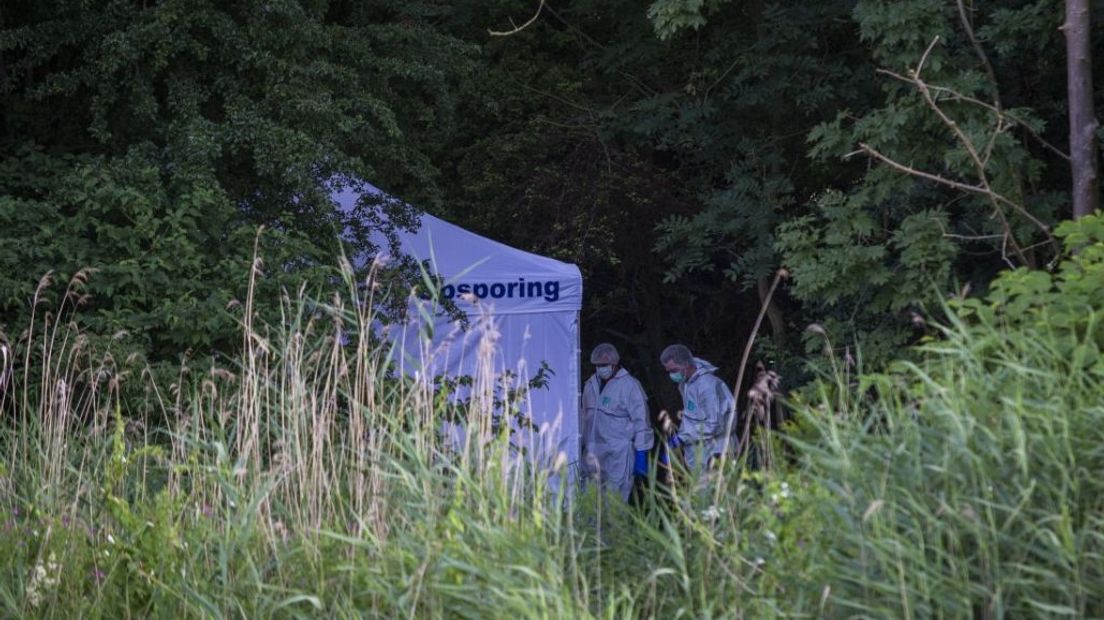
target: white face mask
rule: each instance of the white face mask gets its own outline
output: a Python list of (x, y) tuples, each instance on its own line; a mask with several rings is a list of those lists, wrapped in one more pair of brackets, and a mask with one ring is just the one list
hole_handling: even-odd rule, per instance
[(612, 366), (608, 365), (598, 366), (596, 369), (596, 373), (599, 378), (603, 380), (608, 380), (613, 374), (613, 370)]

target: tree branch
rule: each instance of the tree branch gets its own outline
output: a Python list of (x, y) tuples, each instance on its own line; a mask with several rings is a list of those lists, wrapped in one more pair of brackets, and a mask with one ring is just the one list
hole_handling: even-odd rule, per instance
[(933, 40), (916, 69), (912, 71), (913, 81), (927, 104), (951, 130), (969, 154), (975, 166), (981, 186), (992, 204), (995, 212), (1001, 220), (1016, 253), (1026, 264), (1030, 263), (1012, 234), (1010, 226), (999, 203), (1006, 204), (1014, 209), (1040, 229), (1058, 252), (1061, 248), (1050, 232), (1049, 228), (1028, 211), (1023, 206), (1000, 195), (990, 187), (986, 171), (986, 167), (973, 142), (955, 121), (944, 112), (935, 101), (928, 86), (920, 77), (924, 62), (934, 46), (939, 40), (938, 35)]
[[(728, 458), (732, 432), (738, 412), (737, 404), (741, 394), (740, 390), (748, 359), (759, 329), (778, 285), (782, 279), (789, 278), (789, 272), (783, 268), (779, 268), (776, 273), (772, 283), (762, 303), (761, 308), (745, 346), (733, 391), (733, 401), (731, 414), (726, 424), (724, 446), (719, 465), (719, 470), (723, 472), (725, 464)], [(745, 433), (740, 439), (737, 449), (737, 455), (741, 454), (748, 442), (748, 424), (745, 424)], [(714, 504), (718, 501), (721, 489), (721, 482), (724, 476), (719, 476), (714, 496)]]
[[(926, 104), (952, 133), (968, 154), (979, 180), (979, 184), (973, 185), (957, 181), (935, 174), (922, 171), (894, 160), (865, 143), (859, 143), (859, 149), (893, 168), (913, 176), (926, 179), (958, 190), (985, 196), (993, 207), (993, 214), (1000, 220), (1004, 233), (1003, 247), (1010, 245), (1018, 258), (1025, 264), (1032, 264), (1016, 240), (1003, 208), (1008, 206), (1040, 229), (1057, 251), (1059, 247), (1048, 227), (1020, 204), (993, 190), (987, 177), (987, 168), (996, 136), (1006, 130), (1003, 111), (999, 106), (972, 100), (997, 114), (997, 122), (994, 132), (982, 155), (973, 141), (959, 125), (938, 104), (932, 88), (921, 77), (924, 66), (934, 47), (940, 41), (938, 36), (932, 40), (914, 69), (910, 69), (908, 78), (887, 70), (882, 72), (913, 85), (921, 95)], [(950, 89), (939, 90), (954, 93), (965, 100), (964, 96)]]
[(507, 31), (497, 31), (488, 29), (488, 33), (492, 36), (508, 36), (516, 34), (524, 30), (537, 20), (545, 6), (545, 0), (541, 0), (533, 16), (519, 27), (510, 18), (510, 23), (515, 27), (511, 30)]
[(994, 107), (999, 110), (1003, 109), (1000, 99), (999, 86), (994, 68), (976, 37), (971, 23), (967, 15), (963, 0), (956, 0), (960, 20), (969, 39), (988, 75), (993, 84), (994, 90)]
[[(989, 197), (991, 201), (1011, 203), (1008, 199), (998, 194), (989, 188), (982, 186), (970, 185), (917, 169), (898, 162), (877, 151), (864, 142), (858, 145), (862, 151), (881, 161), (890, 167), (912, 176), (929, 180), (957, 190)], [(995, 209), (995, 213), (1000, 219), (1005, 232), (1001, 235), (1007, 243), (1011, 234), (1010, 226), (1002, 210), (998, 205)], [(1013, 238), (1012, 245), (1018, 256), (1026, 265), (1030, 263)]]
[[(1009, 110), (998, 108), (994, 105), (964, 94), (952, 88), (928, 84), (928, 88), (934, 92), (945, 93), (955, 100), (975, 105), (990, 110), (1000, 118), (1007, 118), (1013, 122), (1005, 127), (1010, 128), (1014, 125), (1023, 129), (1026, 134), (1045, 148), (1049, 150), (1059, 157), (1068, 162), (1070, 158), (1069, 154), (1063, 151), (1049, 142), (1029, 127), (1027, 123)], [(913, 83), (912, 79), (890, 70), (877, 68), (876, 72), (886, 75), (907, 83)]]

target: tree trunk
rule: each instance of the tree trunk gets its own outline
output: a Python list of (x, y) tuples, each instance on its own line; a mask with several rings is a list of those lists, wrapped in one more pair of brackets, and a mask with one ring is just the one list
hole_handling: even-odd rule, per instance
[(1077, 219), (1096, 210), (1098, 206), (1098, 169), (1095, 134), (1098, 124), (1094, 114), (1090, 32), (1090, 0), (1066, 0), (1066, 20), (1062, 27), (1066, 36), (1067, 48), (1067, 68), (1070, 133), (1070, 154), (1072, 177), (1073, 218)]

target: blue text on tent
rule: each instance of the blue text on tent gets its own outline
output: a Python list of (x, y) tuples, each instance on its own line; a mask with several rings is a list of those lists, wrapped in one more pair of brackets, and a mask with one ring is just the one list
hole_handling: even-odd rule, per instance
[(523, 278), (518, 278), (517, 282), (471, 283), (447, 284), (440, 290), (443, 298), (452, 299), (458, 295), (470, 294), (480, 299), (491, 298), (495, 299), (534, 298), (542, 298), (548, 302), (556, 302), (560, 296), (560, 281), (527, 281)]

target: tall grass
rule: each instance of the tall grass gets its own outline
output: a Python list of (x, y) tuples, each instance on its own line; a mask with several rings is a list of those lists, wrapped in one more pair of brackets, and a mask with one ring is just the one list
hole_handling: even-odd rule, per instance
[[(243, 354), (236, 365), (195, 375), (185, 368), (175, 385), (161, 387), (104, 351), (94, 351), (65, 318), (81, 288), (77, 280), (66, 303), (11, 347), (19, 361), (0, 395), (5, 420), (0, 442), (0, 615), (55, 617), (604, 617), (950, 617), (1104, 617), (1104, 481), (1104, 414), (1098, 320), (1092, 314), (1078, 328), (1051, 329), (1035, 323), (963, 322), (952, 312), (945, 332), (920, 350), (920, 359), (796, 406), (799, 423), (786, 434), (788, 461), (770, 472), (752, 472), (735, 462), (697, 486), (686, 484), (635, 509), (595, 497), (595, 491), (553, 492), (548, 476), (567, 473), (529, 467), (496, 420), (495, 379), (487, 368), (474, 382), (471, 401), (461, 407), (436, 394), (430, 382), (390, 374), (391, 348), (371, 338), (374, 286), (350, 286), (321, 306), (301, 293), (282, 299), (283, 321), (273, 326), (255, 323), (251, 295), (242, 305)], [(469, 430), (459, 446), (441, 434), (442, 421), (465, 416)], [(126, 382), (148, 386), (147, 406), (124, 401)]]
[(806, 480), (832, 492), (834, 501), (821, 507), (822, 518), (833, 525), (829, 564), (838, 570), (830, 581), (832, 606), (840, 613), (877, 617), (964, 617), (995, 618), (1104, 616), (1104, 479), (1104, 366), (1084, 364), (1086, 358), (1098, 360), (1101, 330), (1096, 316), (1088, 311), (1085, 331), (1020, 326), (1017, 330), (996, 324), (969, 326), (955, 319), (937, 341), (922, 347), (923, 363), (901, 363), (888, 374), (864, 376), (849, 407), (815, 418), (816, 435), (799, 443)]
[[(254, 325), (252, 294), (243, 303), (243, 355), (237, 366), (182, 379), (162, 393), (155, 410), (121, 414), (119, 368), (109, 361), (84, 359), (83, 339), (73, 326), (51, 320), (23, 339), (24, 373), (3, 391), (4, 411), (14, 414), (3, 429), (0, 501), (3, 518), (0, 600), (5, 615), (42, 614), (248, 616), (311, 614), (483, 616), (486, 608), (552, 616), (574, 615), (585, 598), (575, 599), (563, 569), (563, 498), (548, 492), (547, 473), (529, 467), (493, 422), (493, 377), (477, 377), (465, 414), (469, 431), (460, 447), (445, 441), (439, 430), (450, 405), (435, 397), (430, 382), (393, 378), (388, 371), (390, 348), (371, 340), (372, 306), (353, 285), (324, 312), (302, 295), (284, 300), (282, 325)], [(152, 428), (145, 419), (170, 420), (166, 428)]]

